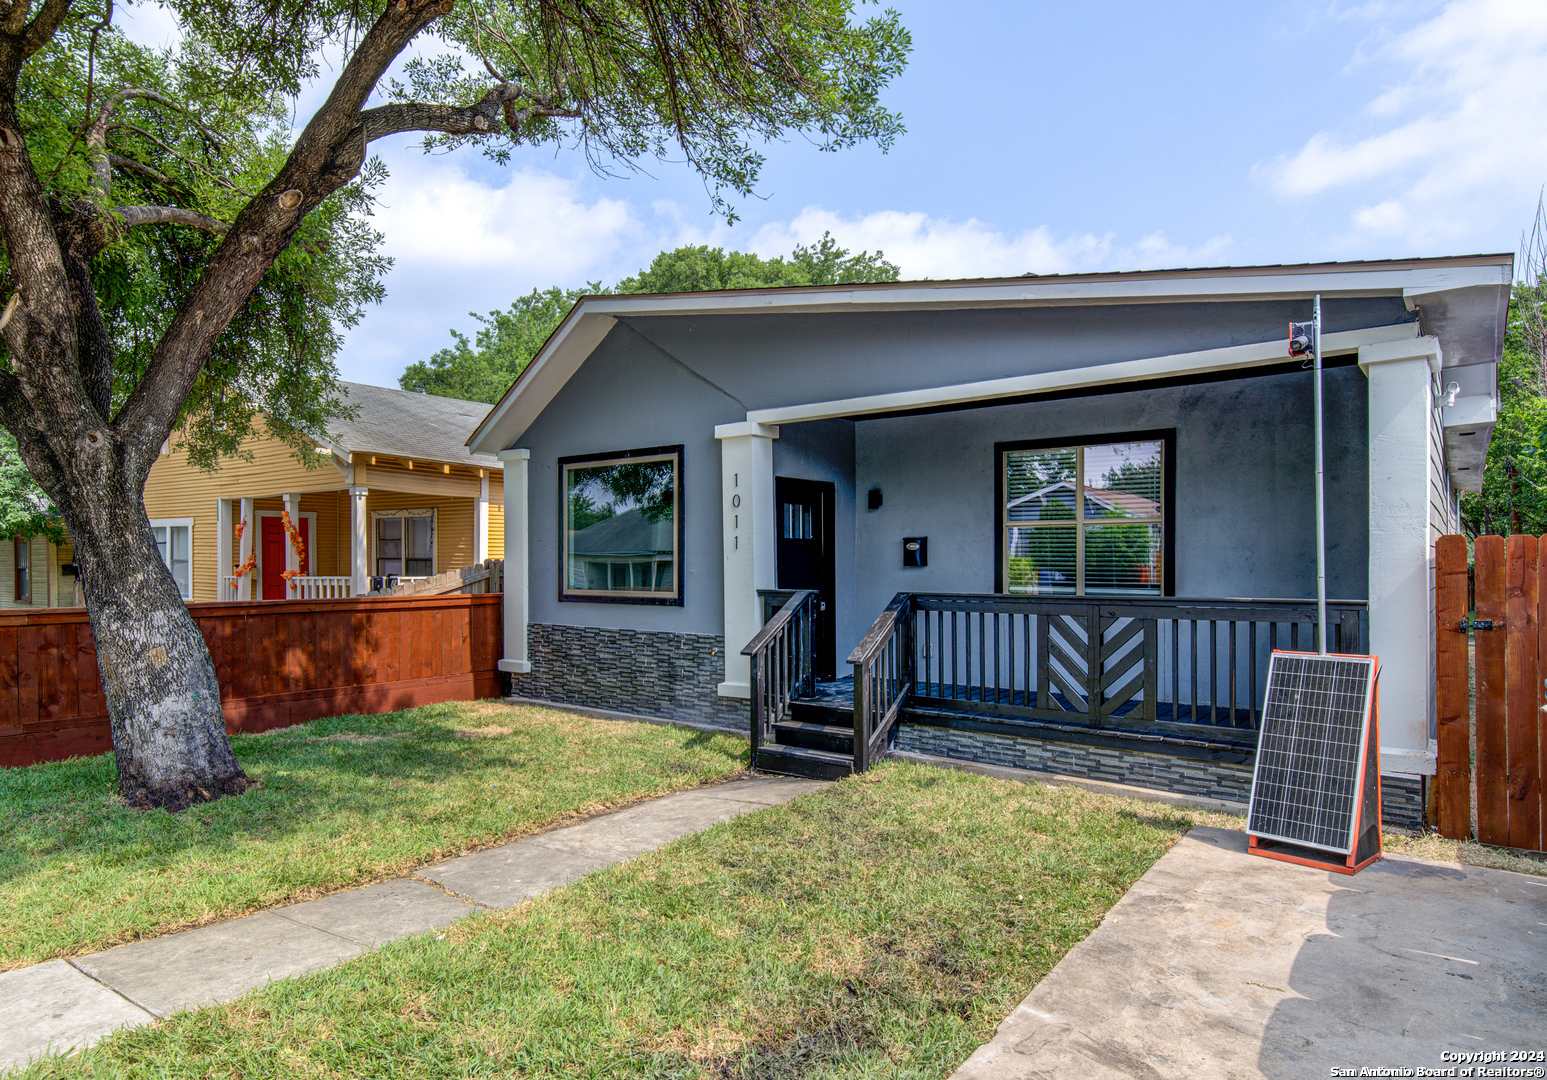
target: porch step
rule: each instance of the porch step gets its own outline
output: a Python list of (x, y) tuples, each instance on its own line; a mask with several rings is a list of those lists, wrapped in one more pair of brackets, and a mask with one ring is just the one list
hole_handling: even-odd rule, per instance
[(767, 772), (820, 779), (840, 779), (853, 773), (853, 759), (851, 755), (834, 753), (813, 748), (781, 745), (759, 747), (752, 763), (755, 769)]
[(824, 723), (785, 719), (774, 724), (775, 741), (783, 746), (823, 750), (832, 753), (852, 756), (853, 746), (853, 732), (852, 727)]
[(794, 721), (819, 725), (841, 727), (852, 731), (853, 719), (852, 702), (836, 702), (827, 698), (795, 698), (789, 702), (788, 718)]

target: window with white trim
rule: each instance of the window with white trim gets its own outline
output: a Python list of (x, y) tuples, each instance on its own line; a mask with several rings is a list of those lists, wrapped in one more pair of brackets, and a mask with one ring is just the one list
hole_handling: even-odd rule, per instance
[(429, 577), (435, 574), (435, 552), (436, 512), (432, 509), (373, 511), (374, 577)]
[(159, 556), (170, 572), (179, 589), (180, 595), (185, 599), (192, 599), (191, 548), (192, 519), (154, 519), (149, 521)]
[(1062, 445), (1002, 443), (999, 448), (1000, 509), (1000, 591), (1014, 594), (1053, 595), (1164, 595), (1164, 548), (1170, 515), (1166, 492), (1167, 437), (1148, 434), (1128, 441), (1094, 441)]

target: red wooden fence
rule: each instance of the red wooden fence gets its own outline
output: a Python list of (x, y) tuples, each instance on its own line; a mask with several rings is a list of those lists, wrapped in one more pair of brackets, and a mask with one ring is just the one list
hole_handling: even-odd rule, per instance
[(1542, 780), (1547, 767), (1547, 730), (1543, 710), (1547, 705), (1547, 575), (1547, 536), (1478, 537), (1474, 543), (1476, 625), (1469, 636), (1474, 645), (1475, 707), (1469, 710), (1468, 632), (1462, 627), (1469, 614), (1467, 541), (1461, 536), (1444, 536), (1437, 542), (1437, 693), (1438, 739), (1437, 812), (1441, 835), (1461, 840), (1472, 837), (1475, 805), (1475, 838), (1484, 843), (1541, 851), (1547, 830), (1547, 807)]
[[(228, 731), (261, 731), (331, 715), (379, 712), (442, 701), (498, 696), (503, 690), (497, 663), (502, 654), (500, 594), (410, 598), (191, 604), (190, 610), (210, 646), (221, 688)], [(109, 750), (111, 739), (91, 629), (83, 608), (0, 613), (0, 766), (20, 765)]]

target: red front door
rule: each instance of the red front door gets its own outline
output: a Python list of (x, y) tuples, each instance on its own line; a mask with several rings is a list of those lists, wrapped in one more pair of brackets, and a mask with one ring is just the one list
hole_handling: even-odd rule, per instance
[[(261, 517), (261, 559), (263, 571), (261, 585), (261, 598), (265, 600), (278, 600), (287, 598), (287, 582), (281, 575), (285, 568), (288, 545), (281, 518), (275, 516)], [(307, 562), (311, 562), (308, 518), (302, 517), (298, 524), (303, 543), (307, 549)], [(308, 568), (302, 566), (303, 572)]]

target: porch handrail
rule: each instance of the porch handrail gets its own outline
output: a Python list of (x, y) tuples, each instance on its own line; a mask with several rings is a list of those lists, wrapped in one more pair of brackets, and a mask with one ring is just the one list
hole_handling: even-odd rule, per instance
[(795, 696), (812, 694), (815, 690), (815, 677), (812, 657), (813, 609), (818, 590), (796, 590), (740, 652), (750, 658), (751, 746), (754, 762), (758, 749), (773, 741), (773, 725), (782, 720)]
[(847, 662), (853, 665), (853, 752), (855, 773), (866, 771), (883, 752), (891, 729), (912, 691), (916, 681), (911, 594), (898, 592), (851, 653)]

